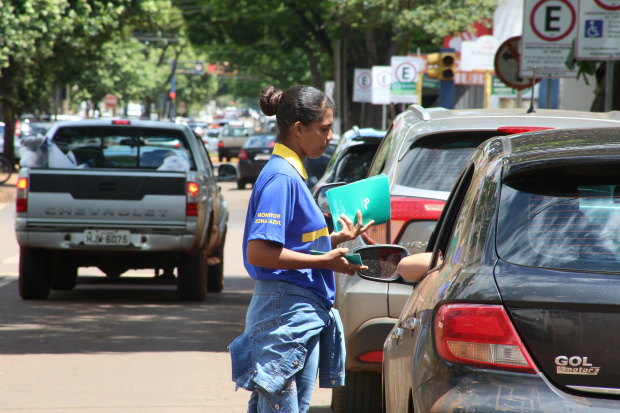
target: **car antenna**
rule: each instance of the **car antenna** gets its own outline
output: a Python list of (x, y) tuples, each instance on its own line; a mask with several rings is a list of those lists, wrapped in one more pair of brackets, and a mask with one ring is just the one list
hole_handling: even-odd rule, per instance
[(532, 86), (531, 93), (530, 106), (527, 112), (528, 113), (535, 113), (534, 102), (534, 89), (536, 82), (536, 67), (533, 68)]

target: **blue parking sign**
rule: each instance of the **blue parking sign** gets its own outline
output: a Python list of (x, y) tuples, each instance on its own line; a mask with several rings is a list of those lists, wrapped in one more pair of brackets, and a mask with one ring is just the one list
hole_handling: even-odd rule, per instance
[(603, 37), (603, 20), (585, 20), (584, 37), (586, 38), (599, 38)]

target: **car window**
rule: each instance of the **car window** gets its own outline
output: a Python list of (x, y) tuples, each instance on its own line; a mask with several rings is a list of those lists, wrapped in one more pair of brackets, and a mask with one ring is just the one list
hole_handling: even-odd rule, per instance
[(375, 154), (378, 145), (359, 145), (350, 147), (339, 159), (335, 169), (333, 182), (345, 182), (349, 183), (364, 179), (367, 175), (370, 164)]
[(394, 143), (396, 134), (394, 132), (393, 126), (391, 126), (386, 135), (383, 139), (376, 152), (370, 168), (368, 172), (369, 177), (378, 175), (382, 173), (384, 169), (385, 165), (386, 159)]
[(245, 137), (249, 136), (249, 129), (247, 128), (224, 128), (222, 132), (222, 137)]
[[(182, 131), (177, 130), (123, 127), (67, 127), (58, 129), (52, 140), (64, 155), (74, 159), (79, 168), (134, 168), (175, 170), (189, 164), (189, 169), (195, 169), (195, 164), (184, 135)], [(55, 166), (50, 163), (50, 168)]]
[(420, 139), (413, 143), (400, 162), (395, 179), (395, 184), (420, 189), (449, 192), (468, 160), (474, 152), (476, 147), (485, 139), (466, 137), (462, 138), (454, 137), (445, 139), (436, 137)]
[(616, 185), (576, 185), (572, 188), (561, 185), (503, 185), (501, 189), (497, 245), (498, 253), (502, 259), (516, 264), (547, 268), (600, 271), (618, 271), (618, 263), (620, 256), (620, 183)]

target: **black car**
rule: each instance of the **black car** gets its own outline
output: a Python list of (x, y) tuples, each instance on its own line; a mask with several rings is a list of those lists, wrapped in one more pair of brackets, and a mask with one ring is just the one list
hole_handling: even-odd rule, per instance
[(259, 134), (250, 136), (240, 151), (238, 158), (237, 172), (237, 185), (238, 189), (244, 189), (247, 183), (254, 184), (263, 167), (267, 163), (271, 156), (275, 142), (276, 134)]
[[(494, 138), (482, 143), (468, 162), (452, 190), (430, 239), (427, 251), (433, 251), (428, 271), (414, 289), (397, 322), (385, 341), (382, 368), (385, 413), (394, 413), (471, 411), (476, 412), (620, 412), (620, 205), (620, 127), (533, 132)], [(366, 264), (375, 269), (379, 246), (357, 248)], [(406, 284), (400, 275), (383, 280), (380, 274), (361, 273), (364, 278)], [(392, 245), (407, 254), (405, 247)]]
[(344, 133), (337, 143), (337, 145), (328, 159), (329, 161), (326, 165), (323, 173), (318, 180), (312, 187), (313, 193), (322, 186), (329, 183), (340, 182), (350, 183), (366, 178), (371, 163), (376, 151), (385, 135), (386, 131), (369, 128), (363, 128), (353, 127), (352, 129)]

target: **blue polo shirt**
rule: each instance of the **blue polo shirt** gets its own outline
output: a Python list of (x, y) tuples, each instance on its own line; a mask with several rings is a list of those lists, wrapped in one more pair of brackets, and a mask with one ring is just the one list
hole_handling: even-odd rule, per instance
[(277, 280), (294, 284), (314, 292), (329, 306), (333, 305), (335, 293), (335, 283), (333, 271), (326, 269), (279, 270), (250, 265), (247, 259), (247, 247), (248, 241), (257, 239), (275, 242), (290, 250), (308, 254), (310, 250), (331, 251), (331, 243), (325, 218), (316, 204), (306, 183), (307, 175), (299, 158), (292, 150), (281, 144), (276, 144), (272, 156), (261, 172), (256, 182), (250, 199), (246, 218), (243, 242), (244, 265), (251, 277), (259, 281)]

